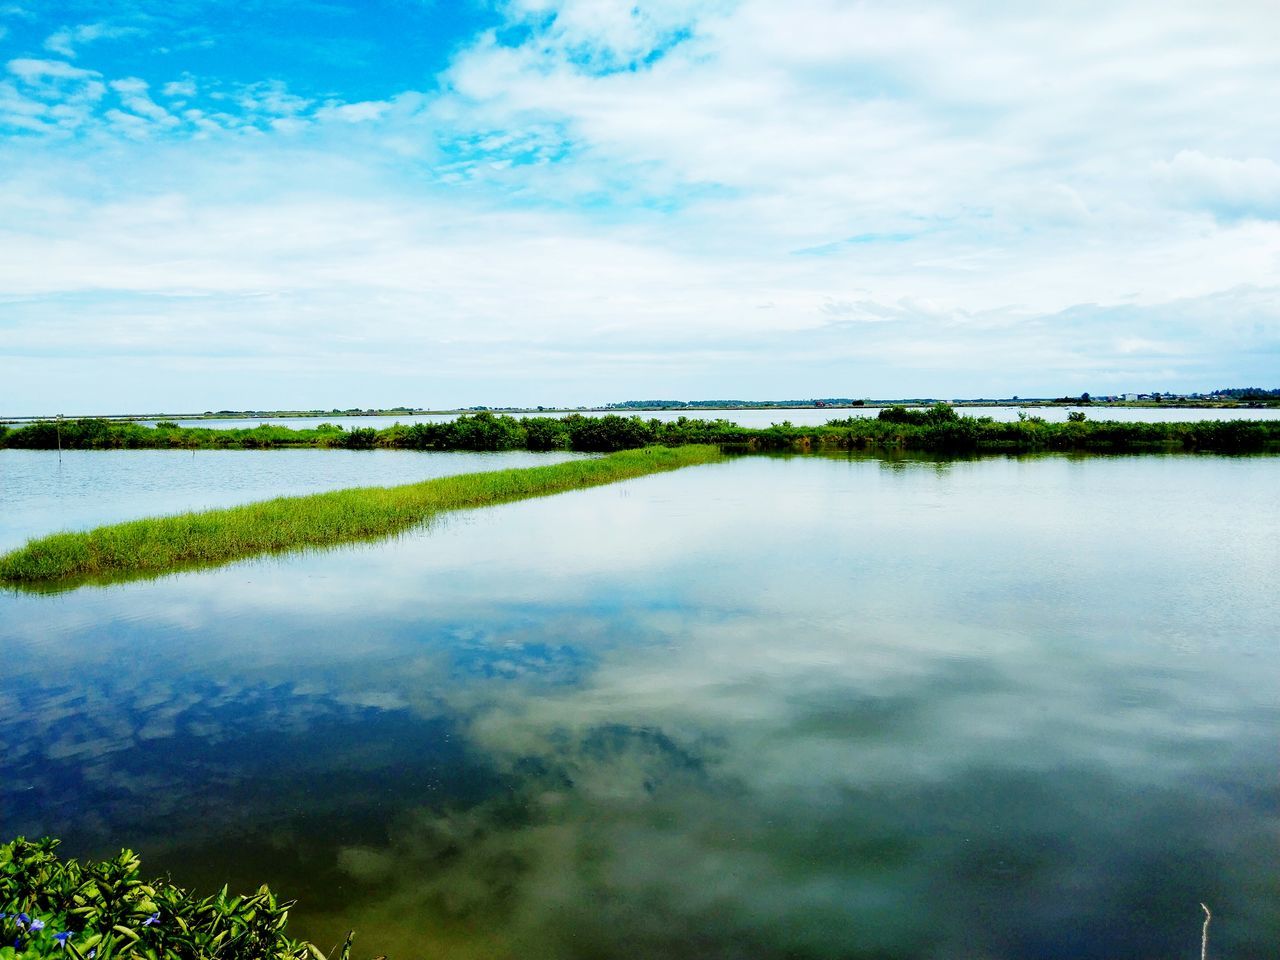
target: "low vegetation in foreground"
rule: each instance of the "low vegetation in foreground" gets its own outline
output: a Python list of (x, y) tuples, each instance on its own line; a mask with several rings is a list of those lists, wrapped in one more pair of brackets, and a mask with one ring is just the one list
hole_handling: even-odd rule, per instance
[(833, 419), (823, 426), (794, 426), (785, 421), (767, 428), (745, 428), (729, 421), (679, 417), (674, 420), (626, 416), (515, 417), (484, 412), (450, 421), (398, 424), (382, 429), (324, 424), (309, 430), (270, 425), (239, 429), (213, 429), (162, 422), (153, 427), (127, 422), (87, 419), (62, 422), (42, 421), (11, 430), (0, 425), (0, 447), (31, 449), (258, 449), (300, 447), (481, 451), (523, 450), (540, 451), (565, 450), (607, 452), (657, 445), (714, 444), (729, 448), (768, 451), (822, 449), (899, 449), (951, 453), (1068, 451), (1112, 452), (1149, 451), (1249, 452), (1280, 449), (1280, 419), (1176, 422), (1124, 422), (1088, 419), (1082, 412), (1059, 424), (1031, 415), (1012, 422), (960, 415), (950, 406), (940, 404), (927, 408), (884, 407), (877, 416)]
[(38, 586), (67, 586), (82, 582), (154, 575), (186, 568), (218, 564), (260, 554), (374, 538), (400, 532), (443, 511), (484, 506), (604, 484), (719, 459), (721, 453), (712, 445), (674, 448), (659, 447), (624, 451), (600, 458), (569, 461), (552, 465), (450, 476), (402, 486), (361, 488), (297, 497), (287, 497), (230, 508), (139, 520), (78, 532), (60, 533), (34, 540), (0, 558), (0, 582)]
[[(215, 895), (201, 898), (165, 880), (145, 881), (140, 872), (140, 860), (127, 849), (111, 860), (84, 863), (56, 856), (57, 839), (29, 841), (22, 837), (0, 847), (0, 960), (50, 958), (90, 960), (327, 960), (327, 955), (313, 944), (289, 938), (285, 931), (291, 902), (282, 902), (264, 885), (251, 895), (230, 897), (225, 887)], [(348, 960), (351, 937), (330, 952), (336, 960)]]

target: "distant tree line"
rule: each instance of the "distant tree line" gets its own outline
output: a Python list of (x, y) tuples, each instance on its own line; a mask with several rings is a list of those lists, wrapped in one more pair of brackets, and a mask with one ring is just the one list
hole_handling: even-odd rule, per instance
[(1228, 397), (1239, 401), (1250, 402), (1272, 402), (1280, 400), (1280, 389), (1266, 389), (1258, 387), (1245, 387), (1241, 388), (1228, 388), (1215, 391), (1216, 396)]

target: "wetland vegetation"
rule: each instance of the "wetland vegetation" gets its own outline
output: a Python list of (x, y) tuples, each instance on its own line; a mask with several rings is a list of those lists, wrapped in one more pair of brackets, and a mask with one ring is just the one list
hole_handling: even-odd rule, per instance
[(515, 417), (483, 412), (449, 421), (397, 424), (381, 429), (323, 424), (305, 430), (266, 424), (251, 428), (221, 429), (182, 426), (165, 420), (152, 427), (136, 423), (98, 419), (43, 421), (12, 429), (0, 428), (0, 447), (24, 449), (265, 449), (296, 447), (472, 451), (524, 450), (609, 452), (655, 445), (715, 444), (743, 450), (902, 449), (949, 453), (1065, 451), (1117, 452), (1144, 451), (1250, 452), (1280, 449), (1280, 419), (1176, 422), (1126, 422), (1075, 418), (1060, 424), (1030, 414), (1014, 422), (960, 415), (946, 404), (926, 408), (887, 407), (876, 416), (833, 419), (823, 426), (796, 426), (786, 421), (766, 428), (744, 427), (724, 419), (710, 420), (681, 417), (675, 420), (622, 416)]
[(0, 583), (62, 585), (91, 580), (153, 575), (180, 569), (223, 563), (253, 555), (373, 538), (400, 532), (443, 511), (483, 506), (605, 484), (666, 470), (714, 461), (721, 456), (716, 447), (692, 445), (677, 448), (659, 447), (617, 452), (601, 458), (575, 460), (551, 465), (449, 476), (395, 487), (370, 487), (275, 499), (236, 507), (130, 521), (81, 532), (56, 533), (30, 542), (0, 558)]

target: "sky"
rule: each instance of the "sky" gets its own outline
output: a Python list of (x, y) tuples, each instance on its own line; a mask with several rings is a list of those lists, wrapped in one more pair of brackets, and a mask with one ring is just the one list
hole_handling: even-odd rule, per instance
[(0, 0), (0, 415), (412, 406), (595, 404), (632, 399), (1045, 396), (1280, 385), (1280, 14), (1273, 0), (1088, 0), (1054, 5), (971, 0), (628, 0)]

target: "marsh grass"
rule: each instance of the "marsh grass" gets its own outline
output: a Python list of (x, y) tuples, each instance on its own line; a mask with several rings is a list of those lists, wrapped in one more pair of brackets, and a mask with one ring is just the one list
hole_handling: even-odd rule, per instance
[(306, 496), (286, 497), (229, 508), (131, 521), (80, 532), (59, 533), (33, 540), (0, 558), (0, 583), (31, 589), (63, 589), (81, 584), (159, 575), (173, 571), (220, 564), (252, 556), (378, 538), (406, 530), (442, 512), (484, 506), (590, 487), (720, 459), (721, 453), (712, 446), (688, 446), (676, 448), (652, 447), (552, 465), (450, 476), (402, 486), (358, 488)]

